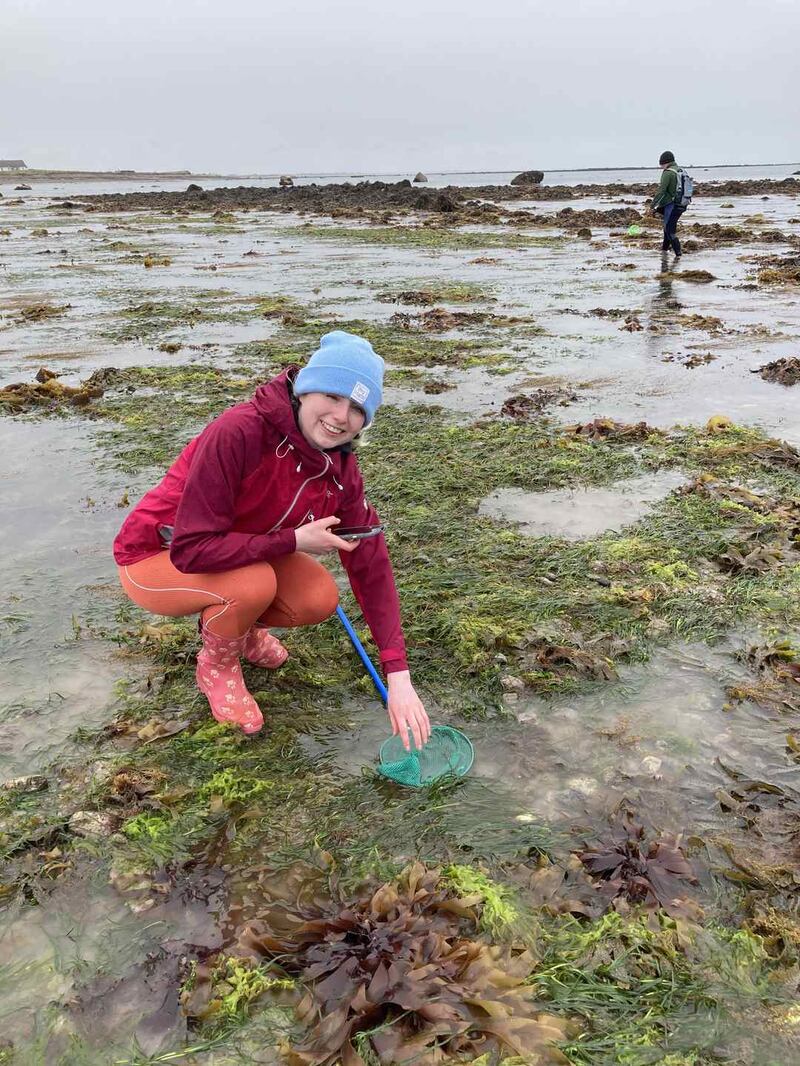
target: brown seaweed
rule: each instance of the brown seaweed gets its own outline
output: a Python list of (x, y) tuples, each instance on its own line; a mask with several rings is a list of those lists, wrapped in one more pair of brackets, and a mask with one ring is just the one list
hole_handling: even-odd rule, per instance
[(673, 917), (697, 917), (699, 907), (687, 895), (687, 886), (697, 884), (696, 876), (676, 837), (664, 835), (648, 837), (644, 825), (636, 819), (632, 811), (623, 805), (618, 812), (608, 837), (586, 848), (579, 856), (588, 872), (597, 878), (600, 894), (615, 910), (634, 904), (653, 909), (662, 908)]
[(364, 1066), (365, 1062), (395, 1063), (410, 1060), (422, 1064), (438, 1063), (454, 1055), (474, 1057), (507, 1049), (536, 1065), (568, 1061), (552, 1044), (566, 1037), (568, 1024), (538, 1009), (527, 982), (536, 961), (526, 950), (520, 953), (486, 943), (478, 934), (478, 899), (457, 899), (442, 886), (440, 873), (415, 862), (396, 884), (384, 884), (369, 895), (349, 900), (310, 901), (303, 904), (269, 903), (257, 919), (242, 929), (238, 939), (240, 953), (258, 961), (275, 960), (309, 989), (296, 1010), (308, 1034), (287, 1052), (291, 1066)]

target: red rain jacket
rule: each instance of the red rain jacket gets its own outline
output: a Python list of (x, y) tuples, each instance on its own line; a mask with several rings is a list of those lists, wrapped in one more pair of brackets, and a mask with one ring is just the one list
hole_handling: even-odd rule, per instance
[[(355, 455), (348, 448), (322, 452), (308, 443), (297, 426), (288, 385), (297, 368), (291, 368), (257, 389), (251, 400), (228, 409), (188, 444), (157, 486), (147, 493), (128, 516), (114, 541), (114, 558), (118, 565), (130, 565), (164, 550), (158, 527), (174, 527), (169, 550), (172, 563), (183, 573), (222, 572), (296, 551), (295, 528), (307, 522), (336, 514), (343, 526), (378, 524), (379, 516), (365, 498), (363, 482)], [(363, 540), (354, 552), (339, 555), (380, 654), (386, 673), (407, 669), (405, 645), (401, 626), (398, 596), (384, 536)]]

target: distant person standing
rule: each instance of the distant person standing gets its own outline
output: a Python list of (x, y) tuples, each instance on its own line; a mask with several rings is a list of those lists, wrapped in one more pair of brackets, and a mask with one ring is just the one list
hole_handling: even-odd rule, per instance
[(677, 258), (682, 254), (681, 245), (676, 232), (678, 222), (685, 209), (682, 202), (684, 196), (682, 172), (676, 163), (674, 154), (670, 151), (664, 151), (658, 160), (662, 171), (659, 187), (651, 206), (654, 213), (663, 215), (663, 233), (662, 252), (666, 253), (671, 247)]

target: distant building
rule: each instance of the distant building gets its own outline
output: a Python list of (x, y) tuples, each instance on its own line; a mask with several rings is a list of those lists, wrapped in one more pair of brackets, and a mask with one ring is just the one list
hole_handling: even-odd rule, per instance
[(0, 159), (0, 170), (20, 170), (27, 169), (27, 166), (24, 161), (19, 159), (15, 160), (6, 160)]

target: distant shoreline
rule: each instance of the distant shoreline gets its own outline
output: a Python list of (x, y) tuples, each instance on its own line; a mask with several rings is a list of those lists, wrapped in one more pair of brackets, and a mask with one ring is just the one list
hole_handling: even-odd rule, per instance
[(39, 181), (106, 180), (117, 180), (121, 181), (144, 180), (159, 181), (170, 180), (191, 182), (200, 179), (229, 179), (241, 176), (210, 173), (196, 174), (184, 171), (153, 172), (147, 171), (90, 171), (38, 169), (29, 168), (24, 170), (0, 170), (0, 184), (15, 182)]
[[(0, 171), (0, 185), (33, 181), (179, 181), (196, 182), (200, 180), (278, 180), (281, 173), (250, 173), (246, 174), (196, 173), (185, 171), (90, 171), (37, 169), (31, 168), (26, 170)], [(347, 172), (317, 172), (283, 171), (298, 179), (337, 178), (356, 180), (396, 178), (403, 172), (359, 174)], [(657, 170), (656, 165), (648, 166), (607, 166), (572, 168), (549, 168), (544, 174), (569, 174), (627, 172), (645, 172)], [(686, 164), (688, 169), (703, 170), (774, 168), (783, 167), (800, 167), (800, 163), (764, 163)], [(470, 176), (478, 174), (493, 175), (519, 172), (512, 169), (498, 170), (461, 170), (427, 171), (432, 175)]]

